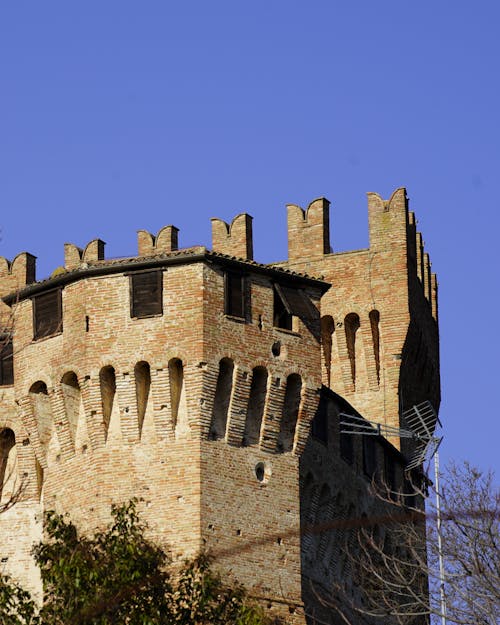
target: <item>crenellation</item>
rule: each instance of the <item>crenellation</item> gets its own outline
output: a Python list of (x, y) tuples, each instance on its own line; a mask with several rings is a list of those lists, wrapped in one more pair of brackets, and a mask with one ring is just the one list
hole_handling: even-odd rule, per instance
[(253, 260), (253, 242), (252, 225), (253, 217), (246, 213), (241, 213), (234, 218), (230, 225), (221, 219), (215, 218), (211, 218), (212, 230), (212, 249), (217, 252), (249, 260)]
[(88, 243), (84, 249), (80, 248), (73, 244), (69, 243), (64, 243), (65, 269), (69, 271), (79, 268), (85, 263), (104, 260), (105, 256), (105, 242), (98, 238), (96, 238)]
[(19, 290), (26, 286), (35, 282), (36, 278), (36, 257), (31, 254), (26, 252), (21, 252), (12, 261), (0, 256), (0, 298), (8, 294)]
[(138, 248), (138, 257), (145, 257), (163, 253), (170, 253), (178, 250), (178, 235), (179, 229), (172, 225), (162, 227), (156, 236), (153, 235), (145, 230), (137, 230)]
[(318, 198), (310, 203), (306, 211), (294, 204), (287, 204), (288, 234), (288, 260), (302, 259), (306, 256), (311, 257), (322, 256), (331, 252), (330, 243), (330, 231), (329, 212), (330, 202), (325, 198)]

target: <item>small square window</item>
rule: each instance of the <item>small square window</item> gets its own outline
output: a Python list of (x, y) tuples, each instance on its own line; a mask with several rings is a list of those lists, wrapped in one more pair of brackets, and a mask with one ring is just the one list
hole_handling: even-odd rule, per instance
[(13, 359), (13, 348), (12, 339), (9, 337), (0, 338), (0, 385), (12, 385), (14, 382)]
[(224, 296), (225, 294), (224, 309), (225, 314), (236, 317), (245, 318), (245, 279), (243, 275), (235, 273), (226, 272), (224, 277), (225, 281), (224, 285), (225, 287)]
[(130, 275), (131, 318), (143, 318), (152, 316), (161, 315), (163, 311), (163, 305), (162, 298), (163, 290), (162, 271), (154, 270), (156, 271), (139, 272)]
[(62, 332), (63, 328), (62, 311), (62, 293), (61, 288), (33, 297), (33, 314), (34, 340), (54, 335)]

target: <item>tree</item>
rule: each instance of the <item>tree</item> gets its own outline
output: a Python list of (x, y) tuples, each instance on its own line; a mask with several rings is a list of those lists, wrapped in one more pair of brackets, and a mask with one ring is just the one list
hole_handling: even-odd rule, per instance
[(52, 511), (45, 515), (45, 531), (48, 539), (34, 548), (34, 557), (40, 568), (44, 589), (44, 604), (38, 612), (31, 596), (7, 578), (0, 579), (0, 621), (6, 625), (188, 625), (269, 625), (274, 622), (265, 616), (259, 608), (248, 601), (243, 587), (237, 584), (227, 585), (212, 569), (210, 559), (204, 555), (187, 562), (177, 571), (165, 551), (145, 537), (146, 526), (141, 522), (136, 507), (136, 500), (125, 505), (112, 507), (113, 522), (106, 530), (96, 533), (93, 538), (82, 537), (73, 523)]
[[(378, 496), (383, 501), (389, 512), (384, 517), (350, 532), (351, 536), (346, 538), (344, 551), (350, 565), (351, 577), (336, 584), (333, 593), (336, 599), (322, 599), (341, 616), (344, 623), (393, 623), (399, 625), (427, 623), (430, 618), (440, 623), (443, 615), (442, 602), (442, 590), (445, 598), (447, 623), (461, 625), (497, 625), (500, 619), (500, 494), (491, 472), (484, 473), (466, 463), (463, 467), (451, 466), (444, 476), (441, 493), (441, 527), (438, 533), (436, 509), (429, 498), (426, 512), (410, 505), (410, 497), (390, 492), (388, 488), (372, 485)], [(416, 496), (427, 494), (414, 486)], [(444, 568), (440, 570), (440, 552)]]

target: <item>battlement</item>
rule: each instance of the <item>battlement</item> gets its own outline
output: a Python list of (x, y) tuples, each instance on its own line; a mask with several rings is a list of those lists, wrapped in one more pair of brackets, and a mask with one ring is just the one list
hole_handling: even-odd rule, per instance
[(178, 250), (178, 235), (179, 229), (172, 225), (168, 225), (161, 229), (156, 236), (144, 230), (140, 230), (137, 232), (138, 240), (138, 256), (151, 256), (156, 254), (173, 252)]
[(105, 242), (100, 239), (94, 239), (88, 243), (86, 247), (82, 249), (71, 243), (64, 243), (65, 268), (68, 270), (72, 270), (79, 267), (83, 263), (100, 260), (104, 260), (104, 254)]
[(330, 202), (324, 198), (318, 198), (310, 203), (306, 211), (297, 205), (291, 204), (287, 205), (288, 233), (288, 257), (289, 261), (299, 260), (303, 258), (305, 249), (307, 256), (314, 257), (331, 253), (330, 242), (330, 231), (329, 212)]
[(0, 257), (0, 298), (11, 292), (19, 290), (36, 281), (36, 257), (26, 252), (22, 252), (15, 257), (11, 262), (4, 257)]
[(253, 252), (252, 217), (246, 213), (241, 213), (234, 218), (230, 225), (218, 218), (212, 218), (212, 246), (213, 250), (228, 255), (246, 259), (253, 260)]

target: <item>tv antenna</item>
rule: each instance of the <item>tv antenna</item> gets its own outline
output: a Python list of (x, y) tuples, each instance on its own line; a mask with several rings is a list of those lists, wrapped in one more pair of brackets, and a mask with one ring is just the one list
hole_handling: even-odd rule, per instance
[(441, 425), (438, 417), (430, 401), (425, 401), (402, 412), (402, 420), (403, 427), (392, 426), (368, 420), (358, 415), (350, 415), (346, 413), (340, 413), (340, 417), (345, 418), (340, 423), (342, 434), (367, 435), (405, 438), (413, 440), (415, 444), (411, 455), (406, 463), (406, 470), (411, 470), (423, 464), (426, 459), (432, 459), (436, 454), (443, 437), (435, 436), (436, 424)]
[(408, 438), (414, 441), (414, 447), (406, 465), (406, 471), (419, 467), (428, 459), (429, 461), (434, 458), (434, 471), (436, 502), (436, 523), (438, 547), (440, 582), (440, 595), (441, 621), (442, 625), (446, 625), (446, 607), (445, 584), (444, 561), (442, 547), (440, 494), (439, 487), (439, 457), (438, 450), (443, 438), (435, 436), (436, 425), (442, 426), (435, 410), (430, 401), (426, 400), (402, 412), (401, 422), (403, 427), (397, 427), (367, 420), (358, 415), (351, 415), (342, 412), (339, 416), (344, 418), (340, 423), (342, 434), (369, 435), (376, 436)]

